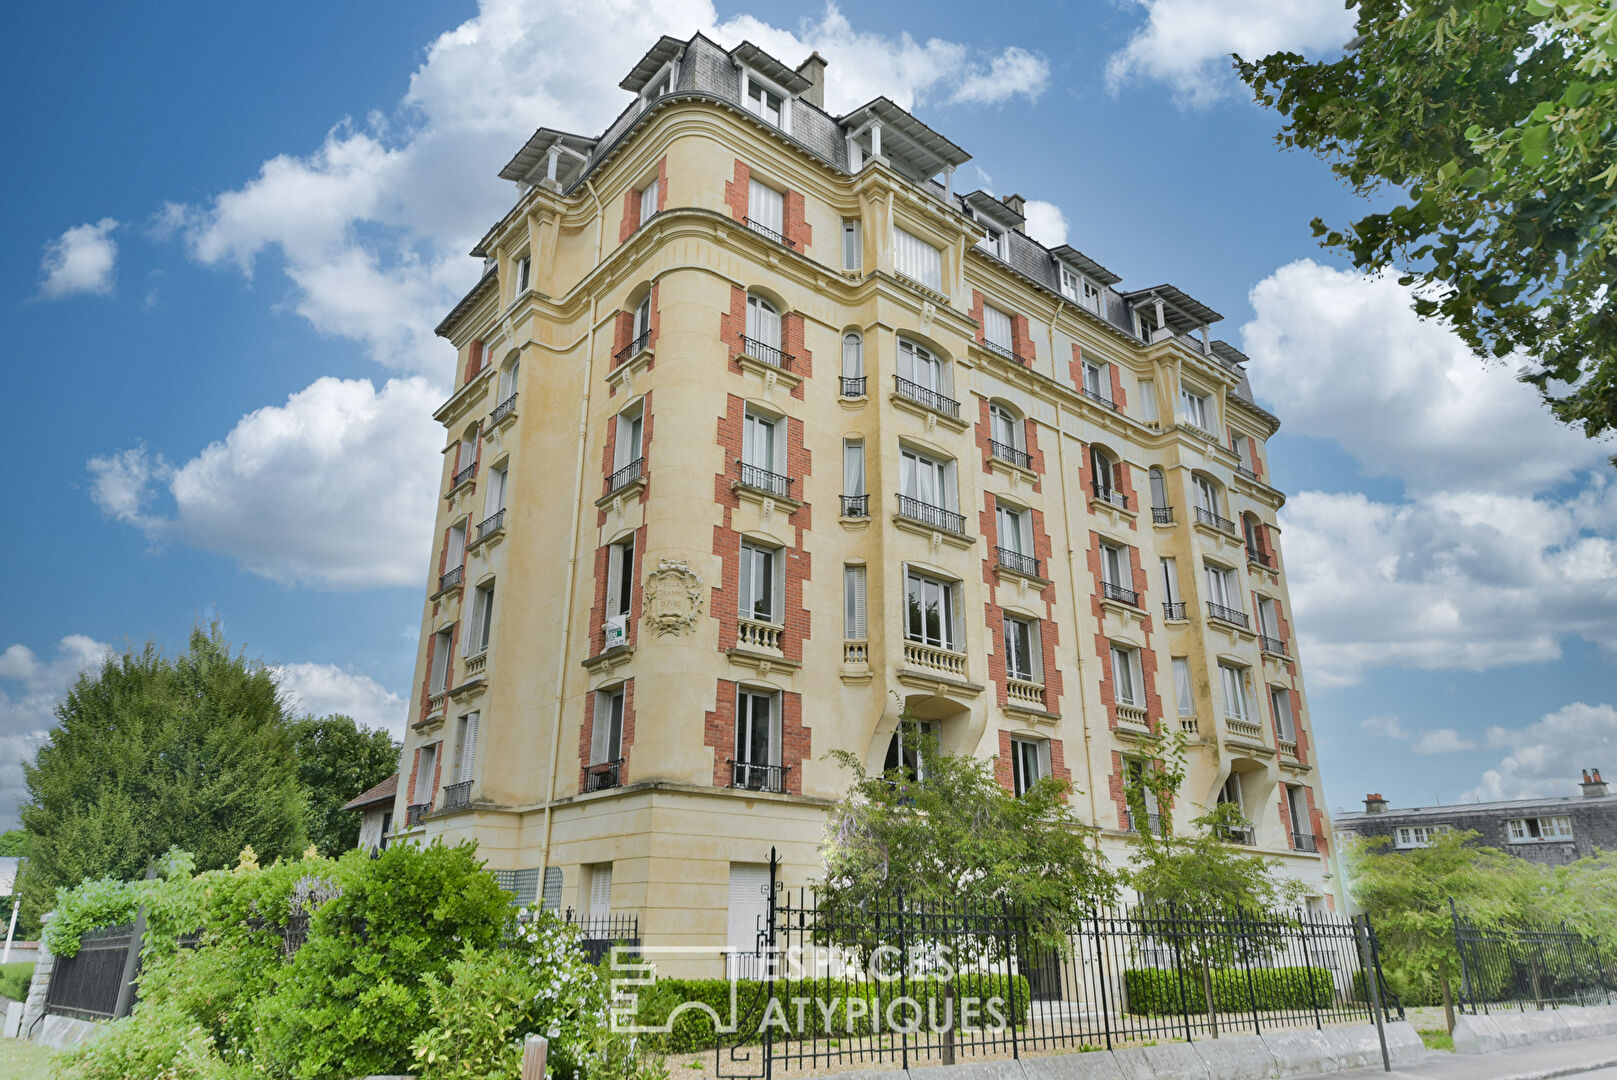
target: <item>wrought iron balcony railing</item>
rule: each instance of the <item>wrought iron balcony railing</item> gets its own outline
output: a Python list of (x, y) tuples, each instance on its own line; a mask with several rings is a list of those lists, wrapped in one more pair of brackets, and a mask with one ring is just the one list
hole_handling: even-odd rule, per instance
[(1160, 506), (1152, 508), (1153, 524), (1172, 524), (1174, 521), (1174, 508), (1171, 506)]
[(745, 217), (744, 222), (748, 229), (764, 237), (782, 245), (795, 250), (795, 243), (779, 232), (750, 217)]
[(1101, 500), (1123, 509), (1129, 509), (1129, 498), (1119, 490), (1111, 486), (1093, 482), (1092, 489), (1095, 497)]
[(1222, 838), (1230, 843), (1245, 846), (1256, 846), (1255, 829), (1233, 826), (1220, 826), (1219, 831)]
[(1032, 470), (1030, 454), (1011, 445), (990, 439), (989, 444), (990, 452), (993, 457), (1005, 461), (1022, 468)]
[(1135, 607), (1139, 606), (1139, 593), (1135, 590), (1110, 582), (1102, 581), (1103, 596), (1107, 599)]
[(777, 497), (788, 498), (792, 478), (742, 461), (737, 461), (740, 483), (745, 486), (766, 492)]
[(620, 787), (623, 758), (595, 764), (588, 767), (586, 774), (586, 791), (590, 792), (610, 789)]
[(1001, 567), (1036, 578), (1040, 577), (1040, 560), (1015, 550), (1003, 547), (995, 547), (997, 564)]
[(1119, 411), (1118, 407), (1114, 400), (1110, 397), (1089, 389), (1087, 387), (1081, 389), (1082, 395), (1114, 411)]
[(746, 762), (732, 760), (728, 763), (732, 766), (731, 787), (748, 790), (782, 793), (786, 790), (786, 775), (791, 766), (753, 764)]
[(1314, 853), (1318, 853), (1318, 839), (1315, 834), (1294, 832), (1292, 837), (1294, 850)]
[(500, 531), (503, 527), (506, 510), (502, 508), (489, 516), (479, 523), (477, 527), (477, 539), (482, 540)]
[(444, 790), (443, 810), (448, 810), (469, 805), (472, 781), (464, 781), (455, 784), (447, 785)]
[(614, 355), (614, 365), (619, 365), (627, 361), (650, 346), (652, 333), (649, 328), (636, 337), (626, 346)]
[(1147, 814), (1142, 817), (1131, 811), (1125, 811), (1124, 822), (1126, 831), (1132, 833), (1140, 833), (1142, 823), (1153, 835), (1162, 835), (1162, 823), (1160, 814)]
[(867, 493), (858, 495), (841, 495), (841, 515), (845, 517), (860, 518), (868, 517), (868, 509), (869, 497)]
[(488, 422), (491, 426), (499, 423), (514, 412), (518, 395), (513, 392), (491, 411)]
[(440, 592), (461, 584), (464, 576), (464, 562), (441, 574), (439, 580), (439, 588)]
[(992, 341), (985, 339), (982, 344), (989, 350), (999, 355), (1008, 359), (1015, 360), (1019, 359), (1011, 347)]
[(940, 393), (895, 375), (895, 388), (898, 395), (949, 417), (958, 419), (960, 415), (960, 406), (959, 402)]
[(1243, 629), (1249, 629), (1249, 616), (1242, 611), (1224, 606), (1210, 600), (1207, 604), (1209, 618), (1238, 626)]
[(475, 460), (473, 462), (455, 473), (452, 478), (451, 485), (452, 490), (471, 480), (475, 476), (477, 464)]
[(413, 827), (419, 824), (423, 818), (431, 809), (431, 803), (409, 804), (406, 809), (406, 819), (405, 824), (407, 828)]
[(1248, 545), (1246, 549), (1247, 557), (1249, 561), (1263, 566), (1272, 569), (1274, 568), (1274, 563), (1271, 555), (1254, 546)]
[(1262, 651), (1282, 656), (1287, 655), (1285, 642), (1279, 638), (1260, 634), (1260, 646)]
[(615, 492), (641, 479), (643, 474), (643, 458), (637, 457), (629, 463), (616, 471), (608, 478), (608, 494)]
[(965, 535), (965, 515), (907, 496), (898, 495), (899, 516), (903, 518), (957, 534)]
[(742, 350), (745, 355), (758, 360), (767, 365), (789, 372), (794, 355), (785, 353), (778, 347), (755, 338), (742, 336)]
[(1186, 606), (1184, 602), (1180, 601), (1178, 602), (1164, 602), (1163, 606), (1164, 618), (1171, 621), (1180, 621), (1186, 619)]
[(1195, 508), (1196, 521), (1225, 533), (1235, 534), (1235, 526), (1233, 522), (1211, 510), (1199, 506)]
[(840, 393), (842, 397), (849, 398), (866, 396), (866, 376), (840, 376)]

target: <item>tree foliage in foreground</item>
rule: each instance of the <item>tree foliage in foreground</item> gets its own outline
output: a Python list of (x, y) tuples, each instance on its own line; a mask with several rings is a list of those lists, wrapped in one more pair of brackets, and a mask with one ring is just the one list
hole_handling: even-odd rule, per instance
[(1617, 302), (1608, 289), (1617, 271), (1617, 23), (1608, 0), (1359, 0), (1357, 38), (1339, 60), (1318, 63), (1285, 51), (1235, 65), (1260, 102), (1283, 115), (1279, 145), (1315, 152), (1356, 194), (1389, 196), (1395, 205), (1343, 226), (1314, 221), (1314, 232), (1367, 272), (1396, 269), (1416, 288), (1415, 310), (1424, 316), (1443, 316), (1479, 356), (1499, 358), (1522, 352), (1537, 364), (1523, 377), (1538, 386), (1557, 417), (1594, 437), (1617, 427)]

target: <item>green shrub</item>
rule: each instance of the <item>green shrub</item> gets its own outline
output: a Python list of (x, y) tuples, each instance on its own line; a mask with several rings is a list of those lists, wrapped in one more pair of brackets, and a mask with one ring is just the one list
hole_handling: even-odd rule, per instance
[[(1221, 968), (1209, 972), (1215, 1006), (1220, 1011), (1328, 1008), (1333, 1003), (1334, 985), (1330, 970), (1319, 967), (1295, 966), (1252, 970)], [(1137, 1015), (1163, 1015), (1207, 1012), (1207, 1003), (1201, 972), (1193, 968), (1184, 970), (1182, 978), (1177, 969), (1128, 969), (1124, 974), (1128, 1011)]]
[[(921, 1010), (921, 1024), (927, 1024), (934, 1009), (940, 1023), (946, 1015), (944, 979), (917, 979), (889, 983), (824, 978), (776, 981), (774, 988), (786, 1030), (795, 1038), (839, 1037), (873, 1034), (878, 1013), (885, 1029), (888, 1006), (901, 997), (913, 1000)], [(714, 1048), (718, 1036), (713, 1014), (725, 1022), (731, 1016), (731, 981), (724, 979), (658, 979), (653, 986), (637, 989), (636, 1023), (659, 1028), (674, 1017), (670, 1031), (643, 1036), (650, 1047), (666, 1053), (689, 1053)], [(985, 1010), (989, 998), (1000, 998), (997, 1010), (1007, 1023), (1026, 1024), (1030, 1005), (1029, 983), (1025, 977), (963, 972), (954, 979), (956, 1023), (963, 1016), (962, 999), (976, 999), (974, 1022), (980, 1026), (993, 1024), (996, 1018)], [(762, 1019), (764, 983), (737, 983), (736, 1012), (739, 1023), (757, 1025)], [(725, 1036), (726, 1041), (758, 1041), (756, 1030)], [(894, 1016), (907, 1023), (912, 1019), (913, 1008), (906, 1005)], [(863, 1002), (850, 1010), (849, 1001)], [(806, 1002), (800, 1014), (797, 1007), (799, 1001)]]
[(15, 1001), (25, 1001), (35, 966), (33, 961), (0, 964), (0, 995)]
[(126, 882), (112, 878), (88, 879), (71, 888), (58, 890), (51, 917), (42, 936), (51, 953), (65, 957), (76, 956), (84, 932), (133, 922), (140, 904), (147, 905), (146, 948), (171, 949), (178, 937), (195, 931), (201, 923), (201, 888), (193, 874), (196, 860), (188, 853), (173, 847), (157, 861), (158, 877)]
[(216, 1051), (213, 1040), (202, 1028), (169, 1002), (141, 1003), (130, 1017), (110, 1023), (101, 1038), (76, 1046), (57, 1060), (58, 1075), (76, 1080), (249, 1080), (254, 1074), (245, 1063), (227, 1064)]

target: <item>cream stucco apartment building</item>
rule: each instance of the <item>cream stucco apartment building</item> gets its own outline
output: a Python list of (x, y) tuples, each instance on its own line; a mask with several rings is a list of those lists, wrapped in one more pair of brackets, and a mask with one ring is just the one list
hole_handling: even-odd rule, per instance
[(852, 749), (876, 768), (915, 760), (894, 733), (905, 705), (948, 750), (990, 756), (1008, 788), (1050, 772), (1072, 780), (1076, 810), (1118, 858), (1135, 830), (1122, 791), (1144, 735), (1162, 725), (1190, 736), (1189, 780), (1173, 812), (1181, 823), (1218, 798), (1237, 800), (1256, 827), (1245, 840), (1330, 897), (1324, 802), (1293, 637), (1265, 446), (1279, 422), (1254, 403), (1238, 351), (1207, 333), (1219, 315), (1170, 284), (1123, 291), (1115, 274), (1071, 246), (1048, 251), (1023, 233), (1022, 200), (952, 190), (966, 152), (884, 97), (837, 118), (822, 109), (825, 63), (816, 54), (794, 70), (749, 43), (728, 51), (702, 37), (660, 40), (621, 83), (633, 101), (599, 138), (540, 128), (504, 169), (518, 201), (475, 248), (485, 273), (438, 329), (458, 349), (457, 389), (435, 415), (446, 431), (441, 500), (392, 836), (418, 841), (472, 839), (518, 893), (582, 911), (635, 913), (647, 944), (720, 944), (751, 929), (769, 849), (778, 848), (789, 885), (815, 876), (825, 810), (849, 782), (826, 751)]

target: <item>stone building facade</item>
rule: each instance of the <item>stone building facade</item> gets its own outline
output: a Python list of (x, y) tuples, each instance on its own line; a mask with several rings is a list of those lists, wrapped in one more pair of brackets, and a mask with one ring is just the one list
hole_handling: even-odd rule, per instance
[(1219, 314), (1169, 284), (1121, 292), (1117, 275), (1070, 245), (1048, 250), (1024, 234), (1021, 198), (952, 190), (966, 152), (885, 98), (838, 117), (823, 110), (823, 60), (789, 67), (748, 43), (728, 51), (700, 36), (659, 41), (623, 82), (631, 103), (599, 138), (540, 128), (504, 169), (518, 200), (474, 250), (486, 270), (438, 328), (458, 352), (456, 390), (435, 415), (445, 428), (443, 485), (392, 834), (415, 841), (472, 839), (523, 899), (638, 915), (646, 943), (727, 942), (749, 918), (771, 847), (795, 886), (817, 874), (825, 811), (849, 783), (826, 751), (851, 749), (874, 767), (916, 761), (896, 732), (901, 708), (925, 722), (946, 750), (992, 756), (1008, 789), (1048, 773), (1072, 779), (1075, 809), (1120, 859), (1136, 831), (1122, 793), (1152, 731), (1180, 730), (1189, 738), (1189, 779), (1171, 812), (1180, 823), (1221, 797), (1238, 800), (1256, 828), (1245, 839), (1306, 881), (1321, 903), (1333, 892), (1319, 770), (1297, 655), (1265, 445), (1279, 421), (1254, 403), (1239, 351), (1208, 334)]

